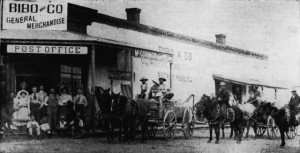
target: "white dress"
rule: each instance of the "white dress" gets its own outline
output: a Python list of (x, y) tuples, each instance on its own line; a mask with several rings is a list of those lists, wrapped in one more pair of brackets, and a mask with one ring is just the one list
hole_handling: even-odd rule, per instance
[(27, 125), (27, 123), (30, 119), (29, 114), (30, 114), (29, 107), (29, 100), (26, 96), (26, 98), (22, 98), (22, 97), (19, 99), (15, 99), (15, 104), (14, 106), (16, 110), (13, 114), (13, 117), (14, 123), (16, 126), (20, 126)]

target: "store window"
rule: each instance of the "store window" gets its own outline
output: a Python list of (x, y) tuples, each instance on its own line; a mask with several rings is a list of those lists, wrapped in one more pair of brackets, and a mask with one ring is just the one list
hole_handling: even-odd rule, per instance
[(60, 83), (61, 88), (67, 87), (69, 94), (75, 95), (76, 94), (76, 90), (77, 88), (81, 88), (83, 86), (82, 83), (82, 72), (80, 67), (69, 66), (65, 65), (61, 65), (60, 68)]

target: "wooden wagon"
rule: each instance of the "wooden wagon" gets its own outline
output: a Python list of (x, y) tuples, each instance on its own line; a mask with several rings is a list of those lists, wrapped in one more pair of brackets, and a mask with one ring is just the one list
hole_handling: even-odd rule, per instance
[(192, 112), (194, 105), (194, 96), (193, 94), (189, 96), (189, 97), (184, 103), (188, 102), (192, 99), (193, 105), (192, 103), (192, 107), (176, 106), (176, 102), (175, 101), (165, 100), (162, 102), (162, 106), (160, 106), (160, 102), (156, 100), (149, 100), (150, 108), (151, 108), (150, 115), (148, 134), (149, 137), (151, 138), (155, 137), (158, 131), (161, 130), (163, 133), (163, 135), (166, 140), (173, 139), (175, 134), (177, 133), (177, 129), (179, 129), (184, 132), (183, 133), (185, 138), (189, 138), (192, 137), (195, 123), (195, 117), (193, 111)]
[[(256, 129), (257, 136), (262, 136), (267, 130), (267, 135), (270, 140), (276, 139), (279, 135), (279, 129), (277, 125), (275, 124), (275, 120), (273, 119), (271, 115), (269, 115), (267, 121), (265, 122), (257, 122), (257, 131)], [(288, 132), (286, 132), (286, 136), (290, 139), (293, 139), (297, 135), (298, 127), (290, 126)]]

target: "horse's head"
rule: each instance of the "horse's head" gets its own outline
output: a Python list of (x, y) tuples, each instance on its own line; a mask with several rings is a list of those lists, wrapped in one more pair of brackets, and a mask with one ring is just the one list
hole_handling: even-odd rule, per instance
[(106, 89), (104, 89), (101, 87), (96, 87), (95, 92), (96, 92), (96, 96), (98, 103), (99, 103), (101, 112), (105, 112), (103, 113), (110, 111), (112, 99), (110, 93), (110, 88)]
[(128, 100), (127, 97), (124, 96), (119, 93), (118, 94), (112, 93), (112, 98), (113, 104), (112, 108), (115, 113), (119, 114), (123, 114), (125, 111)]
[(212, 101), (210, 97), (204, 94), (201, 98), (200, 101), (195, 104), (195, 107), (198, 113), (201, 113), (199, 114), (203, 113), (203, 110), (207, 107), (208, 103), (211, 103)]
[(209, 104), (213, 102), (212, 101), (210, 97), (208, 95), (204, 94), (201, 98), (199, 102), (197, 104), (203, 107), (205, 107)]
[(272, 103), (268, 102), (263, 102), (265, 103), (260, 103), (262, 104), (258, 107), (257, 111), (258, 109), (257, 113), (257, 117), (260, 117), (262, 120), (267, 121), (268, 116), (275, 114), (277, 111), (278, 113), (278, 108), (275, 107)]

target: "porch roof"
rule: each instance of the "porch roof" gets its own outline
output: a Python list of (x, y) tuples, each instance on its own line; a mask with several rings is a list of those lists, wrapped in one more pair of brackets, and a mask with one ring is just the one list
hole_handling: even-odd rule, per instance
[(113, 44), (120, 45), (125, 46), (123, 45), (129, 46), (123, 42), (107, 39), (99, 37), (95, 37), (80, 33), (69, 31), (64, 31), (36, 30), (2, 30), (4, 31), (0, 31), (0, 38), (5, 41), (5, 40), (22, 41), (22, 40), (26, 41), (30, 41), (34, 40), (39, 41), (64, 41), (69, 42), (67, 41), (90, 43), (100, 43), (100, 42)]
[(266, 80), (260, 79), (252, 78), (248, 76), (231, 76), (227, 75), (213, 74), (213, 78), (221, 80), (238, 84), (247, 85), (255, 85), (263, 87), (278, 89), (287, 89), (289, 88), (285, 86), (278, 83), (279, 82), (274, 83), (270, 83)]

